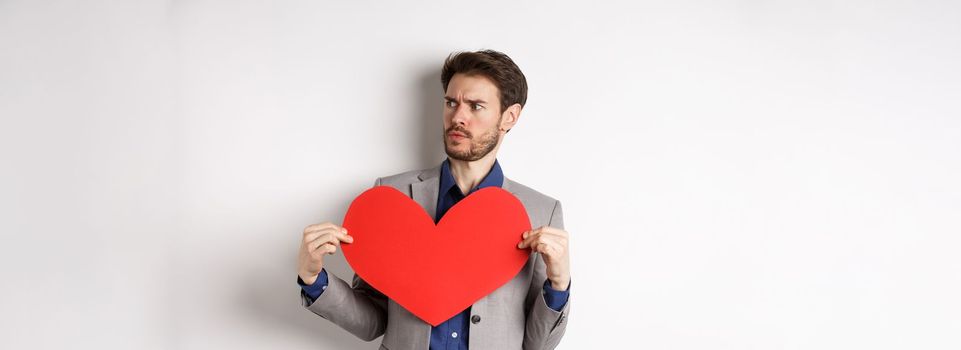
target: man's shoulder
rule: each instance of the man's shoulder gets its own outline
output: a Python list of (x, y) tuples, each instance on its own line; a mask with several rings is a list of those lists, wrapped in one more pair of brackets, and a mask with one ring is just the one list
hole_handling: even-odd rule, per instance
[(504, 188), (509, 191), (526, 202), (530, 202), (544, 205), (551, 204), (551, 205), (559, 201), (553, 197), (538, 191), (530, 187), (505, 177), (503, 189)]
[[(522, 202), (531, 220), (532, 225), (537, 226), (552, 224), (559, 227), (563, 225), (561, 217), (561, 205), (560, 201), (551, 196), (538, 191), (530, 187), (505, 177), (502, 188), (512, 194)], [(431, 168), (412, 170), (385, 176), (377, 178), (376, 185), (389, 186), (406, 193), (411, 190), (411, 184), (418, 183), (423, 181), (434, 180), (440, 176), (440, 165)]]
[(533, 227), (549, 225), (563, 229), (563, 225), (560, 201), (551, 196), (545, 194), (505, 177), (504, 184), (504, 189), (509, 191), (522, 202), (528, 214)]
[(377, 178), (377, 182), (381, 185), (397, 187), (408, 185), (415, 182), (419, 182), (430, 176), (439, 176), (439, 166), (434, 166), (436, 167), (415, 170), (411, 170), (380, 177)]
[[(412, 183), (420, 182), (432, 177), (439, 177), (440, 173), (440, 166), (433, 166), (435, 167), (407, 171), (384, 176), (378, 178), (377, 182), (382, 185), (397, 187), (406, 186)], [(512, 193), (526, 202), (541, 204), (552, 204), (559, 201), (553, 197), (538, 191), (530, 187), (505, 177), (502, 188)]]

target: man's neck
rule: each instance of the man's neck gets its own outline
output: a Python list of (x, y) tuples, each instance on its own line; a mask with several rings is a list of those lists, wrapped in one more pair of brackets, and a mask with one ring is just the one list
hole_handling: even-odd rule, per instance
[(463, 194), (467, 194), (472, 189), (478, 186), (491, 170), (496, 159), (496, 152), (492, 151), (484, 157), (475, 161), (466, 161), (449, 158), (451, 173), (458, 187)]

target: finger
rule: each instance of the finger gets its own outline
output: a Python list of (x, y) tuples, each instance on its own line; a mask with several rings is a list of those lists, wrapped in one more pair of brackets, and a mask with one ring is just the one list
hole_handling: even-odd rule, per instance
[(548, 245), (546, 243), (542, 242), (535, 242), (532, 247), (532, 251), (546, 255), (545, 250)]
[(543, 239), (548, 239), (553, 241), (559, 244), (566, 246), (568, 241), (568, 237), (565, 232), (561, 231), (541, 231), (539, 236)]
[(319, 239), (325, 241), (340, 245), (341, 242), (350, 243), (354, 242), (353, 236), (341, 233), (337, 231), (328, 231), (305, 239), (306, 243), (309, 244)]
[(305, 237), (305, 243), (309, 246), (313, 246), (315, 247), (326, 242), (330, 242), (330, 236), (333, 235), (333, 231), (323, 231), (307, 237)]
[(523, 241), (517, 246), (522, 249), (531, 245), (531, 243), (537, 240), (542, 238), (545, 234), (544, 227), (539, 228), (526, 232), (522, 235)]
[[(536, 242), (538, 245), (538, 249), (544, 249), (546, 245), (546, 247), (550, 247), (558, 245), (559, 243), (556, 238), (545, 234), (541, 234)], [(544, 251), (540, 251), (543, 253)]]
[(537, 239), (529, 243), (532, 247), (532, 250), (538, 252), (552, 256), (558, 255), (560, 253), (565, 249), (567, 243), (565, 238), (549, 235), (542, 232), (542, 233), (537, 236)]
[(308, 243), (308, 252), (312, 252), (316, 250), (322, 246), (326, 244), (330, 244), (329, 240), (325, 240), (320, 238), (315, 240)]
[(318, 247), (318, 248), (311, 252), (315, 259), (319, 259), (325, 255), (330, 255), (337, 251), (337, 247), (332, 244), (328, 243), (324, 243)]
[(565, 238), (568, 234), (566, 231), (561, 229), (549, 226), (543, 226), (536, 229), (543, 234), (546, 234), (560, 236), (565, 236)]
[(331, 233), (336, 234), (338, 239), (341, 241), (345, 241), (349, 243), (353, 243), (353, 238), (347, 235), (348, 232), (346, 228), (332, 224), (326, 225), (322, 224), (318, 224), (318, 226), (312, 228), (309, 225), (304, 234), (305, 242), (315, 239), (319, 235), (326, 233)]
[(531, 243), (535, 241), (537, 239), (537, 235), (533, 233), (531, 232), (533, 231), (528, 231), (524, 233), (523, 232), (521, 241), (518, 245), (518, 248), (521, 249), (531, 247)]
[(326, 244), (339, 245), (340, 242), (333, 233), (327, 233), (320, 236), (316, 239), (309, 243), (315, 247), (319, 247)]
[(547, 226), (543, 226), (536, 229), (529, 231), (525, 232), (522, 236), (522, 238), (527, 239), (531, 236), (542, 236), (563, 237), (567, 237), (566, 231), (551, 227)]
[(318, 238), (311, 242), (312, 245), (318, 246), (325, 244), (330, 244), (336, 246), (340, 246), (341, 239), (338, 233), (334, 232), (329, 232), (331, 233), (326, 233), (318, 237)]
[(538, 227), (540, 228), (533, 229), (526, 232), (521, 236), (526, 239), (532, 235), (537, 235), (543, 232), (544, 228), (545, 227)]
[(339, 229), (340, 227), (330, 222), (324, 222), (322, 223), (316, 224), (312, 224), (305, 227), (304, 232), (305, 234), (309, 232), (316, 231), (324, 229), (329, 228)]
[(338, 250), (336, 246), (330, 243), (325, 242), (316, 247), (314, 250), (310, 251), (310, 254), (315, 258), (319, 258), (324, 255), (332, 254)]
[(556, 256), (559, 251), (556, 242), (548, 241), (542, 241), (537, 243), (536, 251), (547, 257), (552, 257)]
[(327, 244), (323, 247), (327, 248), (325, 249), (325, 253), (328, 255), (330, 255), (336, 253), (338, 247), (331, 244)]
[(325, 229), (327, 230), (315, 232), (305, 236), (305, 241), (309, 242), (318, 239), (323, 236), (327, 236), (326, 240), (329, 240), (338, 245), (342, 242), (353, 243), (353, 237), (345, 233), (346, 230)]
[(334, 228), (326, 228), (321, 230), (311, 231), (304, 234), (304, 242), (308, 242), (312, 241), (316, 239), (320, 236), (326, 234), (333, 234), (340, 231)]
[(569, 238), (566, 232), (562, 230), (549, 227), (542, 227), (538, 232), (537, 236), (540, 239), (548, 239), (563, 247), (567, 247)]

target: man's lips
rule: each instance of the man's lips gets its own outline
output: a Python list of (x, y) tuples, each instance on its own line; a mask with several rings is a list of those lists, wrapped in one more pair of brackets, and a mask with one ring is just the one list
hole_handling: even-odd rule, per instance
[(448, 133), (448, 136), (452, 138), (463, 138), (467, 137), (463, 134), (458, 132), (452, 132)]

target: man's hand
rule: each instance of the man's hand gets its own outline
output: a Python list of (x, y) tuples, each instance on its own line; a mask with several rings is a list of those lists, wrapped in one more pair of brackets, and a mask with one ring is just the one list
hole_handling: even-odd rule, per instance
[(352, 243), (353, 239), (352, 236), (347, 235), (347, 230), (339, 226), (329, 222), (310, 225), (304, 229), (302, 242), (300, 249), (298, 260), (298, 274), (303, 281), (309, 285), (313, 284), (323, 267), (323, 257), (328, 254), (332, 254), (336, 252), (341, 242)]
[(534, 251), (541, 253), (544, 259), (546, 266), (546, 273), (553, 289), (561, 291), (567, 290), (570, 280), (570, 275), (568, 243), (568, 234), (566, 231), (548, 226), (542, 226), (542, 227), (522, 233), (523, 240), (517, 246), (521, 249), (529, 247)]

